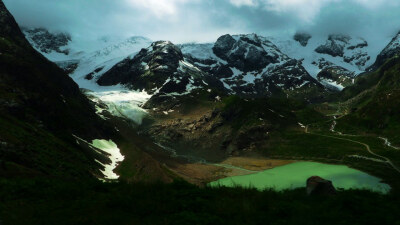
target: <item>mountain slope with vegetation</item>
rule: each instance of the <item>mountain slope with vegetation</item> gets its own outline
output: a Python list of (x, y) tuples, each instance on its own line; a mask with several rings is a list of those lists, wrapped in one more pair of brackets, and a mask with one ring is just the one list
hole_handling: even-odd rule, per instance
[(379, 134), (389, 137), (396, 144), (400, 144), (400, 134), (399, 136), (400, 123), (400, 57), (396, 56), (387, 61), (381, 68), (374, 72), (360, 76), (357, 80), (355, 85), (344, 90), (342, 94), (342, 99), (345, 100), (344, 104), (350, 113), (345, 117), (341, 119), (338, 128), (349, 129), (358, 132)]

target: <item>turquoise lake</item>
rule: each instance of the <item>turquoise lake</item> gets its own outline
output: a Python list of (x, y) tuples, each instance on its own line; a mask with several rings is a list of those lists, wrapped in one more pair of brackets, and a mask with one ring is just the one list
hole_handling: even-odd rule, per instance
[(233, 187), (237, 186), (248, 187), (253, 187), (260, 190), (269, 189), (273, 189), (278, 191), (288, 189), (293, 189), (307, 186), (306, 185), (306, 180), (312, 176), (318, 176), (332, 181), (335, 188), (352, 189), (368, 189), (376, 192), (387, 193), (390, 191), (390, 186), (381, 182), (381, 179), (355, 169), (353, 169), (343, 165), (334, 165), (311, 162), (298, 162), (248, 175), (230, 177), (221, 179), (210, 183), (210, 186), (222, 186)]

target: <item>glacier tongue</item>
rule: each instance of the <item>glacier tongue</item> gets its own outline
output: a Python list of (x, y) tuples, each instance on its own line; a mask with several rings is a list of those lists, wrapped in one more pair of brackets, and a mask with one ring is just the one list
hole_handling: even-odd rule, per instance
[(94, 92), (90, 91), (85, 94), (97, 104), (97, 113), (104, 119), (108, 119), (103, 116), (102, 112), (105, 110), (114, 116), (124, 118), (132, 121), (137, 124), (141, 124), (143, 119), (147, 115), (147, 111), (141, 108), (141, 105), (148, 101), (152, 95), (147, 94), (145, 91), (133, 91), (122, 88), (119, 91), (117, 87), (116, 90), (108, 91), (102, 91), (98, 90)]
[[(111, 41), (108, 37), (107, 42), (108, 46), (99, 45), (101, 48), (90, 53), (83, 53), (79, 54), (78, 65), (74, 72), (69, 76), (78, 84), (80, 88), (85, 90), (85, 94), (93, 101), (97, 103), (97, 112), (102, 118), (107, 119), (100, 113), (106, 110), (112, 115), (128, 119), (138, 124), (142, 123), (142, 119), (148, 114), (145, 110), (139, 107), (152, 97), (143, 91), (133, 91), (121, 85), (107, 86), (109, 87), (99, 86), (95, 81), (97, 76), (101, 75), (110, 69), (126, 57), (133, 56), (139, 51), (151, 43), (149, 39), (142, 37), (132, 37), (122, 41)], [(87, 74), (93, 73), (91, 81), (87, 79)], [(76, 57), (76, 54), (69, 57)]]

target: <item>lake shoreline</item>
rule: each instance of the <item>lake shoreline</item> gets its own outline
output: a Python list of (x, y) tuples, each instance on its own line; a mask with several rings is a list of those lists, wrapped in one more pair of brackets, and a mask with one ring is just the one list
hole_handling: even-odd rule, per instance
[(370, 175), (361, 171), (351, 168), (345, 165), (334, 165), (315, 162), (310, 162), (300, 161), (276, 167), (272, 169), (268, 169), (260, 172), (244, 175), (233, 176), (220, 179), (209, 183), (210, 186), (221, 186), (234, 187), (238, 186), (247, 187), (253, 187), (260, 190), (269, 189), (273, 189), (277, 191), (305, 187), (306, 181), (310, 176), (319, 176), (332, 181), (335, 187), (345, 189), (366, 189), (379, 192), (386, 194), (392, 189), (388, 184), (382, 183), (382, 179)]

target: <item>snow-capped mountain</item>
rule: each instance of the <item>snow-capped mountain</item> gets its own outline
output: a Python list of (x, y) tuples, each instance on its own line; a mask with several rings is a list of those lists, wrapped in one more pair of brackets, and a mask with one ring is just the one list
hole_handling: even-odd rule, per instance
[[(32, 46), (49, 60), (54, 62), (70, 74), (74, 81), (78, 84), (81, 89), (85, 89), (85, 93), (92, 101), (96, 102), (97, 108), (97, 112), (105, 119), (107, 118), (102, 115), (105, 109), (110, 113), (115, 116), (127, 118), (137, 123), (141, 123), (141, 119), (146, 115), (146, 111), (139, 107), (152, 97), (143, 91), (132, 91), (120, 85), (105, 87), (97, 85), (96, 81), (98, 76), (106, 72), (116, 64), (128, 56), (133, 56), (143, 48), (151, 44), (149, 39), (142, 37), (133, 37), (126, 39), (111, 37), (104, 37), (94, 40), (77, 40), (72, 37), (69, 41), (57, 46), (62, 50), (69, 50), (66, 52), (59, 52), (51, 48), (40, 48), (34, 46), (53, 46), (48, 44), (54, 41), (46, 34), (51, 32), (41, 29), (25, 29), (25, 35)], [(33, 35), (39, 36), (37, 38), (29, 38)], [(39, 38), (42, 34), (44, 37)]]
[(43, 28), (35, 28), (31, 29), (25, 28), (23, 30), (25, 35), (34, 48), (43, 54), (45, 57), (54, 62), (67, 71), (81, 87), (86, 88), (85, 84), (80, 84), (80, 80), (85, 83), (84, 76), (93, 76), (94, 77), (104, 69), (103, 73), (105, 72), (117, 63), (129, 55), (138, 53), (143, 48), (148, 46), (152, 41), (147, 38), (139, 36), (135, 36), (125, 39), (108, 37), (104, 37), (94, 40), (76, 40), (66, 33), (53, 33)]
[[(188, 93), (192, 90), (200, 88), (204, 89), (215, 88), (223, 90), (228, 94), (235, 94), (249, 97), (279, 95), (289, 97), (309, 95), (319, 98), (329, 89), (334, 90), (340, 90), (347, 86), (352, 85), (356, 76), (364, 71), (371, 65), (377, 54), (365, 39), (346, 35), (334, 34), (324, 37), (312, 35), (300, 32), (289, 38), (281, 37), (263, 37), (256, 34), (242, 35), (222, 35), (215, 43), (199, 44), (194, 43), (175, 45), (169, 42), (155, 42), (143, 37), (134, 37), (123, 40), (108, 38), (100, 38), (97, 50), (90, 51), (77, 47), (83, 45), (74, 42), (71, 38), (63, 42), (61, 37), (70, 37), (66, 34), (52, 34), (45, 30), (44, 29), (25, 30), (25, 34), (33, 45), (48, 58), (70, 73), (71, 77), (83, 88), (93, 90), (101, 89), (100, 85), (110, 86), (119, 84), (126, 85), (133, 90), (144, 90), (151, 94), (158, 93), (179, 94)], [(398, 34), (378, 58), (390, 55), (398, 48)]]
[[(153, 94), (178, 95), (189, 94), (192, 90), (200, 88), (211, 88), (209, 82), (214, 84), (220, 82), (212, 76), (204, 72), (184, 59), (183, 55), (180, 48), (168, 41), (159, 41), (151, 44), (150, 47), (142, 49), (137, 55), (128, 57), (117, 64), (101, 76), (97, 81), (98, 85), (109, 86), (121, 84), (126, 86), (134, 90), (145, 90), (149, 93)], [(219, 85), (223, 88), (222, 84)]]
[(326, 37), (322, 36), (315, 36), (305, 33), (298, 33), (291, 39), (272, 37), (267, 38), (276, 45), (282, 52), (295, 59), (301, 60), (304, 67), (311, 76), (316, 78), (323, 84), (329, 87), (336, 88), (340, 90), (349, 85), (355, 76), (365, 71), (367, 67), (371, 65), (373, 60), (377, 53), (374, 48), (371, 48), (368, 42), (362, 38), (339, 34), (331, 34)]
[(220, 36), (215, 44), (187, 44), (181, 45), (182, 51), (190, 62), (202, 70), (214, 75), (220, 79), (228, 90), (232, 93), (240, 95), (253, 96), (267, 96), (278, 93), (287, 95), (303, 93), (310, 88), (323, 89), (319, 83), (307, 73), (300, 61), (291, 58), (281, 52), (279, 48), (266, 38), (255, 34), (245, 35), (228, 35)]
[(87, 80), (96, 80), (98, 76), (106, 72), (119, 62), (125, 58), (129, 56), (133, 56), (139, 52), (143, 48), (148, 46), (151, 42), (151, 40), (140, 36), (135, 36), (119, 42), (110, 45), (93, 52), (88, 53), (81, 56), (77, 61), (77, 68), (71, 73), (71, 77), (79, 84), (84, 88), (92, 89), (90, 87), (93, 82), (87, 82)]

